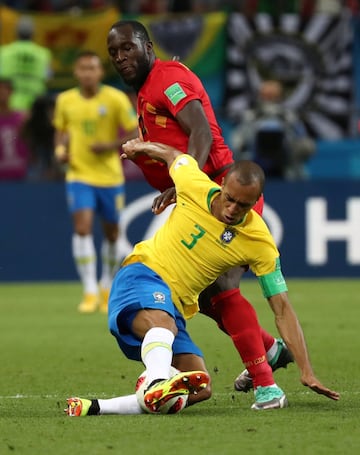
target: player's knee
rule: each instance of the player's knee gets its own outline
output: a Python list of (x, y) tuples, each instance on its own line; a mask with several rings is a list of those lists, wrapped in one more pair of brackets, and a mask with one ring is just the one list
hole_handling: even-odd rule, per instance
[(230, 270), (224, 274), (218, 277), (216, 281), (216, 287), (213, 288), (219, 293), (227, 290), (234, 289), (239, 287), (240, 280), (246, 269), (242, 267), (237, 267)]
[(164, 311), (160, 310), (155, 310), (147, 309), (145, 310), (140, 310), (135, 317), (132, 324), (132, 329), (134, 333), (138, 336), (142, 338), (145, 336), (146, 332), (152, 328), (159, 327), (165, 328), (169, 330), (176, 336), (178, 330), (175, 321), (170, 314)]
[(190, 394), (188, 400), (188, 406), (190, 406), (203, 401), (210, 399), (212, 395), (212, 391), (211, 384), (208, 384), (207, 387), (196, 394)]
[(83, 237), (87, 236), (91, 234), (91, 228), (85, 224), (79, 224), (75, 226), (75, 233), (80, 236)]

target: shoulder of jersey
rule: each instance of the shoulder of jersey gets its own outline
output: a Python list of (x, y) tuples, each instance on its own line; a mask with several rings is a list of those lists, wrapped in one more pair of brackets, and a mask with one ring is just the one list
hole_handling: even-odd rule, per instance
[(167, 70), (172, 68), (177, 69), (182, 69), (189, 70), (189, 69), (186, 65), (179, 61), (171, 60), (167, 61), (160, 61), (160, 63), (158, 67), (160, 69)]
[(64, 98), (73, 96), (77, 94), (78, 92), (78, 88), (76, 87), (74, 87), (63, 91), (58, 94), (58, 97)]
[(120, 89), (117, 88), (106, 84), (101, 85), (103, 92), (111, 94), (115, 96), (118, 95), (122, 96), (122, 95), (126, 93)]

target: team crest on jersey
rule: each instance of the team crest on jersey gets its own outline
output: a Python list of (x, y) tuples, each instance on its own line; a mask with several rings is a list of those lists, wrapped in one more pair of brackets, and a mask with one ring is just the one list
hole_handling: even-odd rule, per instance
[(106, 115), (107, 111), (107, 110), (106, 106), (99, 106), (98, 111), (99, 115), (102, 116)]
[(153, 303), (157, 303), (161, 304), (165, 303), (165, 294), (157, 291), (153, 293), (154, 300), (155, 302)]
[(233, 229), (226, 227), (222, 234), (221, 234), (220, 238), (222, 242), (227, 244), (231, 242), (235, 236), (235, 232)]

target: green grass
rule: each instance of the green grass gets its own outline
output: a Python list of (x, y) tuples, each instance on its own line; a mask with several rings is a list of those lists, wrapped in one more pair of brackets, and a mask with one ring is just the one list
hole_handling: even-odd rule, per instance
[[(125, 360), (107, 329), (106, 317), (102, 314), (80, 315), (76, 310), (81, 288), (77, 283), (51, 284), (0, 284), (0, 343), (1, 349), (0, 392), (0, 454), (41, 455), (75, 454), (80, 455), (125, 454), (157, 454), (178, 453), (202, 455), (265, 454), (303, 455), (360, 454), (359, 408), (360, 280), (288, 280), (291, 300), (303, 325), (316, 374), (325, 384), (341, 393), (341, 401), (334, 402), (313, 393), (300, 384), (297, 368), (293, 364), (275, 374), (278, 383), (287, 393), (291, 407), (283, 410), (256, 412), (250, 410), (254, 395), (233, 392), (233, 380), (243, 368), (229, 339), (206, 317), (199, 315), (189, 322), (189, 330), (205, 354), (207, 366), (213, 377), (213, 398), (174, 416), (108, 416), (81, 418), (67, 418), (63, 412), (65, 398), (70, 395), (109, 397), (132, 393), (134, 381), (143, 369), (141, 363)], [(256, 307), (261, 324), (275, 334), (272, 314), (255, 281), (249, 280), (243, 283), (243, 290)]]

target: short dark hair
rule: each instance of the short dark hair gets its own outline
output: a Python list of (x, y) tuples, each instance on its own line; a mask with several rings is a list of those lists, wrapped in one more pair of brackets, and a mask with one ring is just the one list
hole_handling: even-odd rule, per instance
[(139, 37), (142, 42), (150, 42), (151, 40), (149, 34), (147, 30), (143, 24), (137, 21), (133, 20), (120, 20), (112, 25), (110, 29), (118, 29), (125, 26), (130, 26), (137, 37)]
[(33, 19), (29, 16), (21, 16), (19, 19), (17, 26), (17, 35), (20, 40), (31, 40), (33, 36), (34, 32), (34, 24)]
[(263, 169), (256, 163), (252, 161), (248, 160), (242, 160), (233, 163), (225, 177), (225, 181), (231, 174), (236, 173), (236, 178), (240, 184), (245, 185), (249, 185), (256, 182), (258, 183), (260, 188), (261, 192), (263, 192), (265, 181), (265, 175)]

